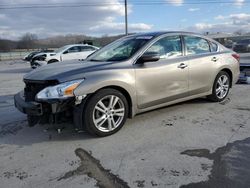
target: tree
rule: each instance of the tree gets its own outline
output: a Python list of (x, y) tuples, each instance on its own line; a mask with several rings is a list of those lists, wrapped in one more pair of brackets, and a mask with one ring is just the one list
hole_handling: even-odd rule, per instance
[(35, 48), (35, 44), (37, 40), (38, 39), (36, 34), (29, 33), (25, 33), (27, 34), (24, 34), (18, 42), (18, 44), (17, 48), (24, 49), (30, 49)]
[(16, 41), (6, 40), (8, 39), (1, 39), (0, 37), (0, 52), (6, 52), (11, 51), (11, 50), (16, 48)]
[(236, 35), (242, 35), (244, 33), (242, 29), (238, 29), (240, 30), (237, 30), (233, 33)]

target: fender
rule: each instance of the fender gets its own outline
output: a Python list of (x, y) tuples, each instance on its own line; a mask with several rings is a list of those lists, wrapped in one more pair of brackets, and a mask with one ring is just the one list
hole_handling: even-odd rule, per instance
[(106, 87), (119, 87), (127, 91), (131, 99), (133, 110), (133, 115), (134, 113), (134, 106), (136, 103), (136, 99), (135, 78), (135, 74), (133, 69), (125, 69), (122, 71), (117, 71), (113, 69), (113, 70), (100, 71), (96, 72), (91, 72), (91, 75), (86, 74), (85, 76), (85, 80), (76, 88), (74, 92), (75, 96), (82, 96), (94, 93), (99, 90)]

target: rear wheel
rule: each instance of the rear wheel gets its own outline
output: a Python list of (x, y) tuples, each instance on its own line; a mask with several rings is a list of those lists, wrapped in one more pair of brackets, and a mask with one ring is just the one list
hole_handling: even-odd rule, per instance
[(215, 81), (214, 82), (212, 95), (208, 96), (209, 99), (215, 102), (219, 102), (224, 100), (227, 96), (229, 92), (231, 80), (229, 74), (227, 72), (223, 71), (221, 71), (216, 77)]
[(120, 130), (125, 123), (128, 115), (128, 104), (126, 99), (122, 93), (116, 90), (112, 89), (102, 89), (93, 95), (86, 104), (84, 108), (83, 119), (83, 124), (88, 132), (95, 135), (100, 136), (107, 136), (115, 133)]

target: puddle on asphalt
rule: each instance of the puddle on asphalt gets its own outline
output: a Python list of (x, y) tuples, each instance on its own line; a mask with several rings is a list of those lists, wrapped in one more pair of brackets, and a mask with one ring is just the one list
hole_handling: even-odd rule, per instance
[(226, 146), (218, 148), (214, 153), (210, 153), (210, 151), (206, 149), (187, 150), (181, 153), (183, 155), (187, 155), (193, 157), (204, 157), (214, 161), (213, 164), (211, 174), (209, 177), (209, 180), (205, 181), (181, 186), (181, 188), (201, 188), (199, 187), (208, 188), (216, 187), (221, 188), (221, 187), (230, 188), (245, 188), (250, 186), (250, 137), (240, 141), (236, 141), (232, 143), (228, 143)]
[(102, 188), (107, 188), (105, 187), (112, 188), (129, 188), (128, 184), (117, 176), (117, 175), (112, 174), (109, 170), (104, 169), (98, 160), (93, 157), (90, 153), (81, 148), (79, 148), (75, 150), (75, 154), (80, 158), (81, 162), (80, 166), (75, 170), (67, 172), (66, 174), (58, 179), (58, 181), (65, 179), (67, 179), (77, 175), (86, 175), (90, 177), (90, 178), (94, 178), (97, 182), (96, 186)]

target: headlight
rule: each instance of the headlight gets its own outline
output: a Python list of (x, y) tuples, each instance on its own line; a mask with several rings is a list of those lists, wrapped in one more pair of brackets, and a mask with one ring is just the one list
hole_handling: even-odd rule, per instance
[(39, 92), (36, 96), (36, 97), (38, 100), (55, 99), (63, 99), (71, 97), (75, 96), (74, 95), (74, 91), (84, 79), (80, 79), (82, 80), (76, 80), (67, 82), (53, 86), (51, 86), (47, 87)]

